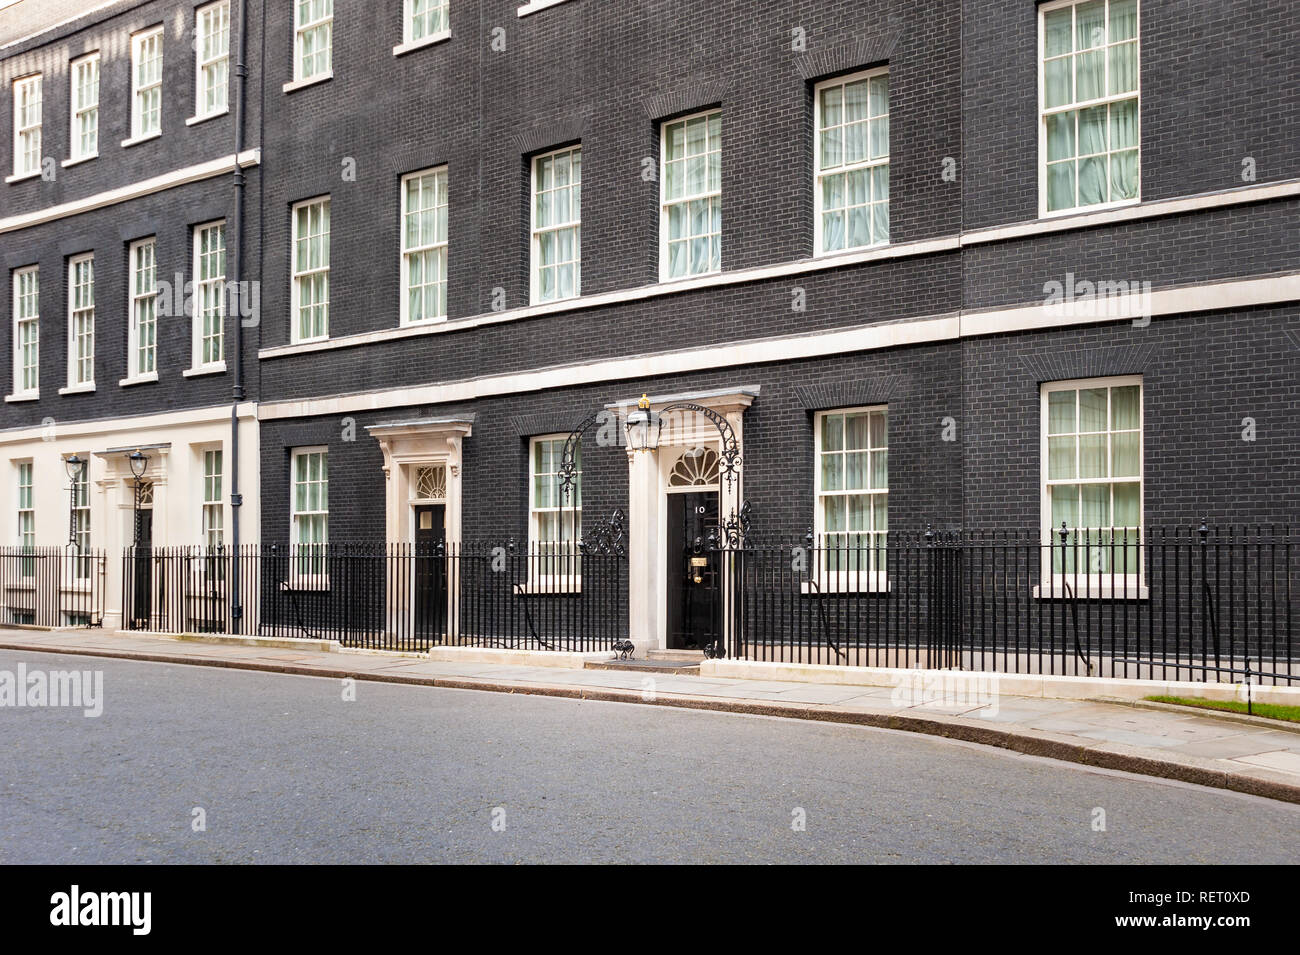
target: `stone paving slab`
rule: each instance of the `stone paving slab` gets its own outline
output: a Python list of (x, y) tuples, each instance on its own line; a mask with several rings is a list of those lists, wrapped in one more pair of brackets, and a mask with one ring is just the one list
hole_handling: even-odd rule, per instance
[[(877, 726), (941, 735), (1062, 759), (1233, 789), (1300, 803), (1300, 731), (1238, 722), (1184, 711), (1149, 710), (1098, 701), (1008, 696), (953, 705), (915, 704), (895, 696), (892, 687), (822, 684), (623, 671), (439, 661), (393, 654), (329, 652), (310, 644), (303, 649), (182, 640), (97, 631), (46, 631), (0, 628), (0, 649), (72, 653), (333, 677), (343, 676), (466, 689), (520, 692), (779, 716)], [(644, 694), (647, 679), (652, 679), (653, 694)]]

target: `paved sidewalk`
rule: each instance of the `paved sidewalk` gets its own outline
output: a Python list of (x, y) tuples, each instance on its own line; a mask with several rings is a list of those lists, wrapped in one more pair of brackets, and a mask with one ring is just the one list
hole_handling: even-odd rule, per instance
[(909, 703), (889, 687), (824, 685), (620, 671), (429, 661), (422, 656), (323, 650), (314, 646), (248, 646), (89, 630), (33, 630), (0, 628), (0, 649), (94, 655), (328, 677), (662, 705), (876, 726), (945, 736), (1083, 764), (1185, 781), (1300, 803), (1300, 729), (1193, 713), (1182, 709), (1150, 709), (1123, 703), (1048, 699), (997, 695), (984, 705), (956, 707)]

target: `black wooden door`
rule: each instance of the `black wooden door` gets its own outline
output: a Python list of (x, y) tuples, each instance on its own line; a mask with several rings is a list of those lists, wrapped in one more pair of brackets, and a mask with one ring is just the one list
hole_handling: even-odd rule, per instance
[(445, 504), (415, 506), (415, 538), (414, 581), (415, 629), (417, 637), (435, 643), (441, 642), (444, 636), (447, 608), (447, 573), (445, 556), (439, 553), (439, 545), (445, 541)]
[(133, 561), (133, 578), (131, 618), (137, 629), (147, 629), (151, 618), (153, 585), (152, 536), (153, 513), (151, 509), (141, 509), (136, 513), (135, 540), (135, 548)]
[(716, 532), (718, 521), (718, 495), (716, 491), (673, 494), (668, 495), (667, 637), (669, 649), (703, 649), (717, 641), (721, 633), (720, 559), (718, 553), (709, 547), (710, 531)]

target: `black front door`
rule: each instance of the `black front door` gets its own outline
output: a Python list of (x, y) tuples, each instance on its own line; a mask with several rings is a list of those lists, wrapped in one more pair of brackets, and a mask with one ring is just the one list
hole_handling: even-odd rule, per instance
[(445, 504), (418, 505), (414, 508), (415, 530), (414, 588), (415, 592), (415, 628), (416, 636), (437, 644), (444, 638), (447, 607), (447, 574), (445, 557), (438, 553), (438, 545), (445, 540)]
[(135, 516), (135, 547), (132, 572), (133, 578), (131, 618), (136, 629), (148, 629), (151, 613), (153, 583), (152, 576), (152, 509), (139, 509)]
[(710, 530), (717, 531), (719, 506), (717, 491), (668, 494), (667, 643), (669, 649), (703, 649), (717, 641), (721, 633), (721, 594), (719, 572), (719, 554), (709, 548)]

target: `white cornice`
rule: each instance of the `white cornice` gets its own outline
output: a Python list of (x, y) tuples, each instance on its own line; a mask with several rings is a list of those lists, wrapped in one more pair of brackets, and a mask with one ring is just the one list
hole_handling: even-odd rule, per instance
[(1139, 296), (1123, 296), (1094, 309), (1086, 301), (1063, 306), (1035, 302), (1010, 308), (926, 316), (898, 321), (598, 361), (439, 383), (335, 396), (262, 403), (257, 412), (260, 420), (354, 413), (398, 407), (441, 404), (495, 396), (573, 387), (596, 382), (673, 375), (726, 367), (805, 359), (1005, 333), (1132, 319), (1300, 301), (1300, 271), (1159, 290)]
[[(114, 418), (62, 421), (52, 425), (39, 425), (0, 430), (0, 446), (34, 440), (48, 439), (52, 432), (60, 441), (78, 436), (139, 431), (189, 425), (229, 422), (231, 411), (229, 404), (212, 407)], [(237, 406), (237, 417), (243, 421), (256, 421), (256, 403), (245, 402)]]
[(202, 163), (177, 169), (170, 172), (76, 200), (0, 219), (0, 234), (26, 228), (77, 215), (231, 172), (237, 167), (244, 168), (260, 164), (260, 149), (245, 150), (237, 156), (232, 154)]

